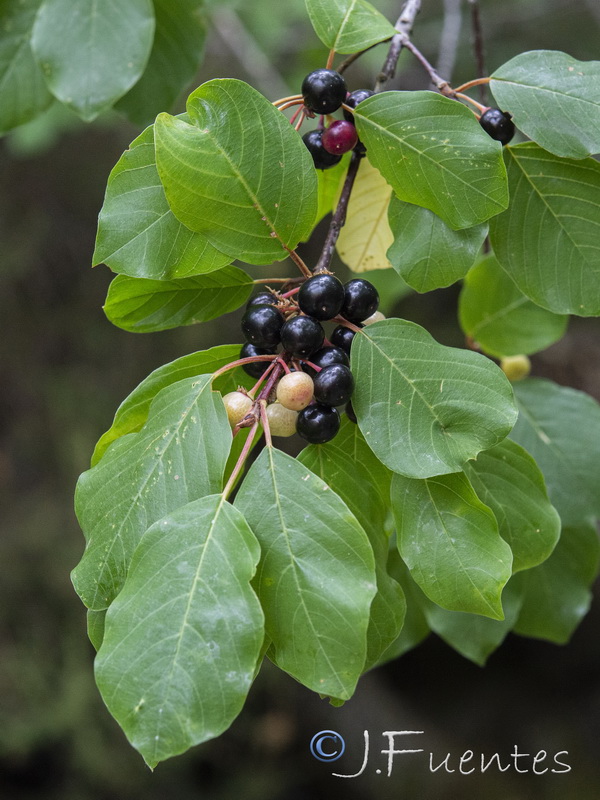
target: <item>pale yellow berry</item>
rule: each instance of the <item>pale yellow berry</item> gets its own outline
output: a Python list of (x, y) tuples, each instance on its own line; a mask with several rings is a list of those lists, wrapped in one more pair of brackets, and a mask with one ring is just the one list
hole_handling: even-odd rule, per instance
[(236, 426), (249, 412), (253, 404), (253, 402), (251, 398), (239, 391), (235, 391), (229, 393), (222, 398), (226, 409), (229, 422), (232, 428)]
[(302, 410), (312, 401), (314, 392), (314, 386), (312, 378), (306, 373), (297, 371), (284, 375), (278, 383), (276, 395), (277, 399), (281, 405), (288, 409), (296, 411)]
[(529, 358), (525, 355), (519, 355), (515, 356), (510, 356), (501, 359), (500, 367), (511, 382), (515, 382), (523, 379), (527, 377), (531, 370), (531, 364)]
[(287, 437), (293, 435), (296, 431), (296, 427), (298, 412), (284, 407), (279, 402), (275, 402), (267, 406), (266, 413), (269, 424), (270, 431), (272, 436)]
[(379, 311), (375, 311), (374, 313), (361, 323), (364, 326), (366, 326), (386, 319), (385, 315)]

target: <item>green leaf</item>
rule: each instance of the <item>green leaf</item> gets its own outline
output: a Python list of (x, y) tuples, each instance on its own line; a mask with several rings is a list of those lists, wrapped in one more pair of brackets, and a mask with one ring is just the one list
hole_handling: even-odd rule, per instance
[(106, 610), (99, 610), (99, 611), (88, 609), (86, 614), (87, 622), (87, 629), (88, 637), (95, 650), (98, 651), (102, 643), (104, 637)]
[(500, 143), (492, 139), (484, 132), (473, 114), (462, 104), (428, 91), (393, 92), (380, 93), (361, 102), (354, 113), (359, 136), (367, 148), (370, 161), (391, 185), (399, 199), (431, 210), (453, 229), (470, 228), (503, 211), (508, 206), (508, 190)]
[(491, 77), (490, 88), (500, 107), (509, 111), (519, 129), (546, 150), (558, 156), (578, 159), (600, 152), (600, 98), (598, 92), (598, 85), (600, 81), (600, 61), (581, 62), (560, 51), (539, 50), (520, 54), (496, 70)]
[(168, 281), (157, 281), (118, 275), (110, 285), (104, 310), (109, 320), (122, 329), (138, 333), (163, 330), (208, 321), (238, 308), (249, 298), (254, 280), (238, 267), (229, 266), (207, 275)]
[[(111, 426), (98, 441), (90, 465), (95, 466), (100, 460), (111, 443), (126, 434), (139, 431), (147, 420), (151, 402), (161, 390), (183, 379), (215, 372), (238, 358), (240, 351), (240, 345), (222, 345), (184, 356), (155, 370), (137, 386), (119, 406)], [(230, 391), (234, 391), (239, 383), (243, 385), (248, 382), (248, 377), (241, 369), (237, 368), (225, 373), (214, 381), (213, 388), (219, 390), (224, 394)]]
[(563, 525), (573, 526), (592, 522), (600, 513), (600, 405), (585, 393), (542, 379), (528, 379), (518, 383), (514, 386), (519, 409), (519, 418), (510, 436), (532, 455), (543, 473), (550, 498), (560, 515)]
[(165, 114), (158, 115), (155, 125), (157, 166), (170, 207), (180, 221), (190, 229), (204, 234), (215, 247), (228, 255), (253, 264), (267, 264), (287, 257), (286, 247), (293, 248), (311, 233), (317, 210), (317, 179), (312, 159), (300, 137), (282, 114), (264, 97), (241, 80), (219, 79), (204, 84), (188, 97), (187, 109), (193, 125)]
[(150, 767), (201, 742), (215, 737), (228, 728), (241, 710), (253, 678), (263, 639), (263, 613), (249, 582), (254, 575), (259, 554), (258, 544), (242, 515), (218, 494), (187, 504), (153, 525), (145, 534), (136, 551), (123, 589), (107, 613), (105, 637), (95, 663), (96, 679), (106, 705)]
[(547, 559), (559, 539), (561, 523), (558, 513), (549, 501), (543, 476), (532, 457), (521, 447), (513, 441), (505, 440), (493, 448), (480, 453), (475, 461), (468, 462), (465, 466), (465, 472), (480, 500), (492, 510), (498, 522), (500, 535), (510, 545), (513, 555), (513, 572), (532, 568)]
[(154, 130), (152, 125), (142, 133), (122, 156), (110, 174), (103, 206), (100, 215), (93, 264), (105, 263), (115, 272), (141, 278), (158, 279), (174, 279), (221, 269), (233, 259), (214, 248), (205, 237), (188, 229), (178, 221), (169, 208), (155, 163)]
[(53, 99), (47, 88), (43, 73), (34, 58), (30, 44), (31, 31), (41, 0), (3, 0), (1, 16), (2, 31), (0, 37), (0, 82), (2, 102), (0, 104), (0, 132), (5, 132), (34, 118), (48, 107)]
[(297, 460), (268, 446), (252, 465), (238, 492), (235, 505), (244, 515), (261, 544), (262, 558), (254, 584), (265, 613), (266, 634), (272, 641), (271, 653), (276, 664), (306, 686), (321, 694), (343, 699), (350, 698), (363, 669), (367, 652), (366, 638), (370, 607), (376, 588), (373, 552), (365, 533), (346, 505), (332, 489)]
[(364, 669), (369, 669), (378, 662), (391, 643), (396, 640), (402, 628), (406, 609), (404, 594), (400, 586), (386, 571), (389, 545), (386, 524), (389, 507), (389, 489), (392, 475), (371, 452), (356, 424), (346, 418), (334, 440), (324, 445), (310, 445), (299, 454), (298, 460), (324, 481), (347, 505), (367, 534), (375, 555), (377, 588), (377, 593), (371, 605), (371, 616), (367, 633), (367, 657)]
[(394, 240), (386, 254), (392, 266), (405, 281), (418, 292), (426, 292), (448, 286), (463, 278), (473, 264), (488, 232), (488, 225), (481, 225), (457, 231), (451, 229), (435, 214), (427, 209), (392, 197), (389, 208), (388, 218)]
[(490, 230), (492, 245), (500, 264), (524, 294), (538, 305), (559, 314), (573, 313), (582, 316), (600, 315), (600, 164), (593, 159), (577, 160), (563, 159), (546, 152), (532, 142), (519, 145), (505, 148), (511, 198), (510, 209), (491, 221)]
[(510, 580), (502, 592), (502, 606), (504, 619), (500, 620), (487, 618), (479, 615), (460, 612), (448, 611), (425, 599), (423, 606), (428, 623), (433, 631), (449, 645), (462, 655), (480, 666), (484, 666), (488, 658), (502, 643), (515, 624), (523, 602), (523, 589), (515, 580)]
[(333, 211), (337, 203), (345, 176), (348, 169), (349, 162), (349, 158), (346, 154), (338, 164), (331, 168), (324, 170), (316, 170), (318, 185), (318, 207), (315, 222), (316, 226), (325, 216)]
[(342, 54), (352, 54), (394, 36), (396, 31), (393, 25), (369, 3), (364, 0), (306, 0), (307, 11), (314, 29), (318, 37), (329, 49)]
[(425, 597), (410, 575), (396, 548), (389, 552), (388, 563), (388, 571), (403, 589), (406, 601), (406, 613), (402, 630), (397, 638), (382, 655), (379, 663), (381, 664), (397, 658), (419, 645), (430, 634), (430, 629), (422, 608)]
[(495, 619), (503, 619), (501, 599), (502, 589), (511, 576), (512, 554), (509, 546), (499, 535), (497, 522), (491, 510), (478, 499), (466, 476), (462, 472), (418, 481), (394, 474), (391, 490), (392, 505), (398, 531), (398, 549), (414, 580), (429, 599), (446, 609), (480, 614)]
[(563, 529), (558, 545), (548, 560), (539, 566), (522, 574), (521, 578), (525, 589), (525, 599), (514, 632), (527, 636), (544, 639), (559, 644), (567, 642), (589, 609), (592, 599), (591, 587), (598, 574), (600, 559), (600, 548), (597, 529), (592, 524)]
[(103, 111), (110, 107), (136, 83), (145, 69), (151, 50), (155, 26), (154, 11), (150, 0), (112, 0), (110, 4), (89, 0), (78, 0), (75, 11), (72, 0), (43, 0), (34, 25), (31, 44), (35, 56), (43, 71), (49, 88), (56, 98), (71, 108), (85, 120), (90, 121)]
[(225, 408), (220, 395), (211, 391), (211, 375), (204, 375), (180, 381), (162, 390), (154, 400), (146, 423), (140, 432), (120, 438), (98, 464), (79, 478), (76, 494), (76, 512), (87, 543), (82, 559), (72, 574), (74, 585), (85, 605), (96, 610), (107, 608), (123, 586), (132, 554), (146, 529), (157, 520), (188, 502), (219, 491), (232, 439)]
[(336, 247), (338, 254), (343, 262), (354, 272), (361, 273), (367, 271), (390, 268), (386, 253), (394, 238), (387, 220), (387, 213), (392, 193), (391, 187), (367, 159), (363, 159), (356, 177), (347, 210), (346, 221), (340, 232)]
[(459, 299), (459, 318), (462, 329), (469, 336), (487, 353), (500, 358), (513, 355), (531, 354), (544, 349), (560, 339), (565, 333), (568, 322), (568, 316), (554, 314), (536, 305), (523, 295), (513, 281), (501, 267), (493, 254), (489, 254), (470, 270), (466, 277)]
[(510, 384), (499, 368), (486, 358), (476, 353), (440, 345), (420, 326), (403, 320), (389, 319), (369, 325), (354, 337), (351, 353), (352, 370), (357, 383), (352, 402), (365, 439), (378, 458), (390, 469), (410, 477), (423, 478), (460, 471), (467, 460), (475, 458), (478, 452), (493, 446), (505, 438), (514, 424), (517, 415)]
[(205, 27), (196, 8), (185, 2), (173, 2), (173, 0), (153, 0), (156, 24), (153, 44), (148, 63), (142, 77), (128, 93), (117, 102), (116, 109), (122, 112), (133, 122), (140, 126), (144, 126), (152, 122), (159, 112), (169, 110), (185, 88), (193, 79), (197, 71), (203, 52), (206, 33)]

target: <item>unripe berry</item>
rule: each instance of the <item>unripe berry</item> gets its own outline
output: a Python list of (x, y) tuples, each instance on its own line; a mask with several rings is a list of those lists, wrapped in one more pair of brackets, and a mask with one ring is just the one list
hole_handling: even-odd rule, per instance
[(238, 391), (234, 391), (223, 396), (223, 402), (226, 409), (229, 422), (232, 428), (239, 424), (249, 412), (252, 407), (253, 403), (252, 399), (248, 396)]
[(272, 436), (288, 437), (296, 433), (298, 412), (286, 408), (277, 401), (267, 406), (266, 411), (270, 431)]
[(531, 370), (531, 363), (529, 359), (526, 355), (517, 355), (502, 358), (500, 362), (500, 367), (511, 382), (515, 382), (523, 379), (527, 377)]
[(352, 123), (345, 120), (335, 120), (324, 132), (322, 138), (322, 145), (327, 152), (336, 155), (341, 155), (353, 149), (358, 142), (358, 138), (355, 126)]
[(386, 319), (385, 315), (379, 311), (375, 311), (374, 313), (362, 322), (363, 327)]
[(314, 396), (314, 388), (313, 379), (307, 374), (303, 372), (292, 372), (283, 376), (278, 383), (276, 393), (277, 399), (281, 405), (290, 410), (299, 411), (309, 405)]
[(302, 137), (303, 142), (311, 154), (315, 168), (323, 170), (330, 168), (338, 164), (341, 160), (341, 156), (331, 154), (324, 149), (322, 142), (322, 138), (323, 132), (319, 130), (315, 130), (307, 133)]

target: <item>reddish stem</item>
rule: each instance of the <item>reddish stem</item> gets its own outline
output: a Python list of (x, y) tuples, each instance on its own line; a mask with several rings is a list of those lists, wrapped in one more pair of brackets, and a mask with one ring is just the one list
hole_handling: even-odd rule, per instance
[(281, 298), (286, 298), (290, 297), (294, 295), (300, 291), (300, 287), (297, 287), (287, 292), (280, 295)]
[(258, 356), (248, 357), (231, 362), (215, 372), (212, 377), (213, 380), (233, 368), (247, 364), (262, 361), (273, 361), (277, 359), (278, 355), (264, 355), (262, 356)]
[(251, 449), (257, 429), (260, 421), (257, 419), (250, 430), (248, 437), (226, 485), (223, 491), (223, 495), (226, 500), (233, 487), (240, 472)]

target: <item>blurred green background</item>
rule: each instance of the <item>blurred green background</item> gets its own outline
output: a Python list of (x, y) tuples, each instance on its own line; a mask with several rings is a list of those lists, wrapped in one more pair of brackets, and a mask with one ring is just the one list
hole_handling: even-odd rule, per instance
[[(413, 652), (362, 679), (354, 700), (335, 710), (274, 668), (265, 668), (254, 685), (247, 705), (229, 733), (149, 772), (105, 710), (93, 683), (93, 650), (86, 637), (85, 613), (71, 586), (68, 573), (80, 558), (84, 543), (71, 507), (76, 477), (87, 467), (95, 441), (108, 426), (119, 402), (154, 368), (183, 354), (220, 343), (239, 341), (239, 313), (202, 326), (148, 335), (128, 334), (110, 326), (101, 309), (111, 275), (105, 266), (90, 270), (97, 216), (110, 169), (138, 131), (113, 113), (86, 127), (58, 106), (0, 142), (0, 377), (1, 616), (0, 651), (0, 800), (113, 800), (215, 798), (320, 799), (336, 794), (348, 798), (481, 798), (519, 800), (534, 798), (597, 798), (600, 781), (600, 646), (597, 634), (600, 613), (596, 604), (567, 648), (511, 637), (483, 670), (461, 658), (433, 636)], [(210, 3), (212, 22), (205, 58), (195, 83), (219, 76), (244, 78), (272, 98), (297, 91), (304, 74), (325, 63), (326, 53), (307, 22), (302, 0)], [(598, 58), (600, 11), (598, 0), (489, 0), (481, 3), (489, 72), (520, 51), (539, 48), (562, 49), (581, 59)], [(569, 750), (570, 773), (537, 775), (489, 770), (484, 774), (430, 773), (427, 758), (400, 756), (391, 779), (375, 773), (376, 755), (385, 745), (383, 730), (423, 730), (419, 743), (405, 745), (434, 751), (436, 764), (450, 751), (455, 762), (466, 749), (508, 757), (517, 743), (521, 752)], [(533, 360), (534, 372), (600, 397), (600, 324), (593, 320), (574, 320), (565, 339)], [(455, 317), (456, 287), (422, 296), (410, 295), (395, 305), (394, 313), (425, 325), (443, 344), (462, 344)], [(425, 0), (413, 40), (435, 64), (444, 20), (443, 0)], [(331, 727), (347, 738), (347, 756), (332, 766), (310, 757), (308, 744), (314, 733)], [(470, 44), (468, 4), (464, 2), (454, 78), (456, 84), (476, 76)], [(346, 75), (351, 89), (371, 85), (385, 55), (385, 44), (356, 63)], [(427, 89), (427, 79), (407, 53), (402, 56), (395, 87)], [(361, 764), (365, 728), (371, 733), (372, 761), (362, 777), (344, 781), (331, 777), (331, 771), (355, 772)], [(398, 2), (379, 0), (375, 4), (392, 20), (399, 14)], [(318, 252), (322, 227), (303, 253), (308, 260)]]

